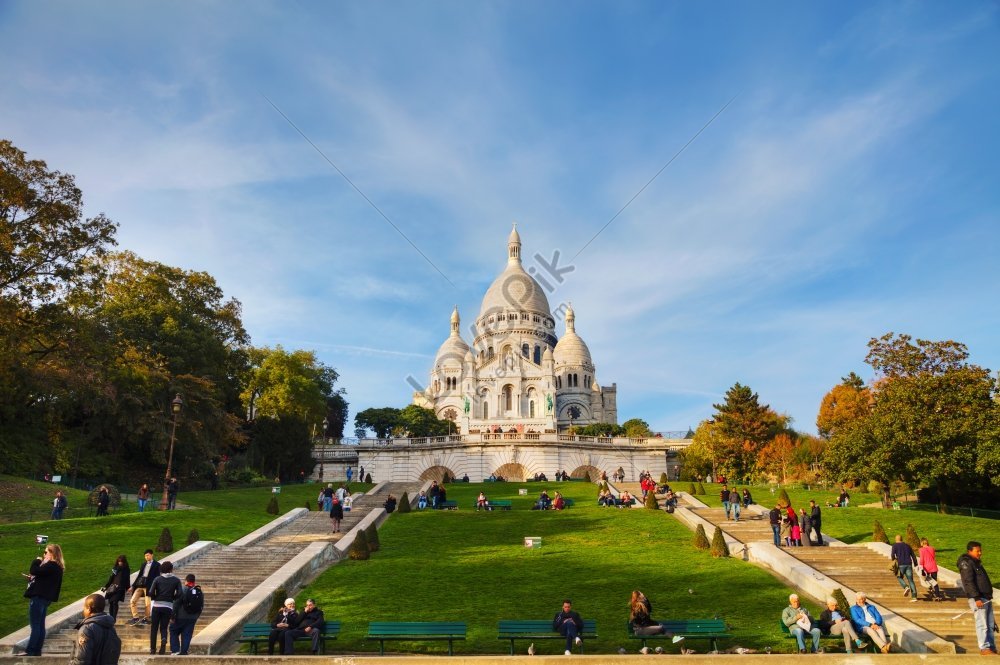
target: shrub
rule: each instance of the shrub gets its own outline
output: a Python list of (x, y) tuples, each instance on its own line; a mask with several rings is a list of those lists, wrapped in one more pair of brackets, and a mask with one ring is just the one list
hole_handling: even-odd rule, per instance
[(287, 591), (282, 585), (272, 592), (270, 607), (268, 611), (267, 617), (269, 621), (278, 614), (278, 613), (282, 608), (287, 595)]
[(907, 524), (906, 533), (903, 540), (913, 549), (914, 553), (917, 553), (921, 547), (919, 538), (912, 524)]
[(377, 552), (380, 548), (380, 544), (377, 527), (373, 521), (365, 530), (365, 534), (369, 549), (370, 552)]
[(407, 513), (411, 512), (411, 507), (410, 500), (408, 496), (407, 492), (404, 491), (398, 503), (396, 512), (401, 513)]
[(873, 525), (872, 542), (880, 542), (888, 544), (889, 540), (885, 532), (883, 527), (880, 522), (876, 520)]
[(277, 497), (277, 495), (272, 494), (269, 502), (266, 508), (266, 513), (273, 515), (277, 515), (279, 512), (279, 507)]
[(870, 480), (867, 486), (868, 493), (877, 495), (881, 495), (883, 490), (883, 486), (882, 482), (875, 480)]
[(366, 537), (365, 530), (358, 529), (354, 540), (349, 550), (349, 558), (353, 560), (368, 560), (370, 557), (370, 551), (368, 542)]
[(667, 475), (665, 472), (661, 472), (661, 474), (659, 478), (659, 485), (664, 486), (668, 484), (669, 482)]
[(200, 538), (199, 533), (197, 529), (192, 529), (189, 533), (187, 539), (187, 544), (190, 545), (196, 543)]
[[(312, 505), (311, 501), (307, 500), (306, 499), (304, 506), (307, 510), (311, 511), (312, 509)], [(317, 510), (321, 510), (321, 504), (317, 503)]]
[(696, 528), (695, 534), (693, 538), (693, 546), (698, 549), (705, 550), (709, 549), (711, 545), (708, 539), (703, 525), (699, 523)]
[(174, 548), (171, 533), (168, 527), (164, 527), (159, 538), (159, 540), (155, 549), (160, 552), (172, 552)]
[(716, 527), (711, 544), (711, 553), (713, 557), (721, 558), (730, 556), (730, 552), (722, 531), (720, 527)]
[(100, 487), (104, 487), (107, 488), (109, 496), (109, 507), (115, 508), (121, 505), (121, 494), (116, 486), (105, 483), (103, 483), (90, 492), (87, 501), (88, 505), (96, 507), (98, 503), (99, 491)]
[(832, 594), (833, 598), (837, 601), (837, 607), (843, 616), (848, 617), (850, 616), (850, 604), (847, 599), (841, 588), (837, 588)]
[(660, 507), (655, 495), (655, 491), (648, 491), (644, 503), (644, 504), (647, 509), (655, 510), (659, 510)]
[(609, 490), (609, 485), (608, 481), (604, 480), (602, 480), (598, 485), (599, 490)]
[(704, 495), (706, 494), (705, 489), (703, 484), (699, 481), (697, 489), (697, 494), (700, 495)]
[(791, 505), (791, 501), (789, 496), (787, 492), (784, 488), (781, 488), (778, 494), (777, 503), (779, 507), (783, 508), (787, 508)]
[(697, 493), (697, 489), (694, 483), (692, 482), (693, 483), (689, 483), (688, 490), (688, 494), (694, 497)]
[(371, 484), (372, 482), (372, 477), (370, 473), (367, 473), (365, 477), (365, 478), (364, 482), (367, 483)]

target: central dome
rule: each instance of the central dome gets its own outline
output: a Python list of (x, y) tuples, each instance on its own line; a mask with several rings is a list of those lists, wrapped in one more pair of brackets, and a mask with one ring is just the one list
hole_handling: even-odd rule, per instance
[(547, 298), (541, 286), (522, 267), (520, 256), (521, 241), (515, 227), (511, 232), (508, 242), (508, 262), (506, 268), (494, 281), (488, 289), (483, 299), (480, 312), (480, 318), (491, 313), (500, 313), (508, 311), (520, 311), (536, 313), (550, 318), (551, 312)]

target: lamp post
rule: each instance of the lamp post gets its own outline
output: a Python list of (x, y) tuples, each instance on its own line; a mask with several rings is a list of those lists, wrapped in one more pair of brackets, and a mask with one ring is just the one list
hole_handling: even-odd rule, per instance
[(171, 403), (172, 417), (173, 421), (168, 458), (168, 462), (164, 481), (161, 502), (159, 508), (161, 510), (167, 510), (168, 506), (168, 487), (172, 474), (172, 459), (174, 448), (176, 431), (177, 419), (183, 407), (183, 401), (179, 393), (175, 397)]
[(326, 449), (329, 421), (325, 416), (322, 425), (323, 444), (320, 453), (320, 461), (319, 480), (322, 481), (324, 477), (325, 457), (325, 447)]

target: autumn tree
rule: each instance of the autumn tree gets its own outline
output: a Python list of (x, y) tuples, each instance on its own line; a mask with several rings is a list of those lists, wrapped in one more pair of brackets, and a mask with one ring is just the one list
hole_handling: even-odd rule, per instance
[(718, 436), (714, 445), (717, 468), (733, 479), (748, 478), (754, 467), (760, 449), (788, 425), (789, 417), (779, 415), (766, 404), (760, 404), (758, 395), (746, 386), (737, 383), (726, 392), (724, 403), (712, 405), (717, 410), (713, 418)]
[(778, 434), (757, 453), (756, 468), (762, 475), (772, 475), (780, 479), (780, 483), (787, 483), (795, 459), (796, 447), (795, 443), (790, 435), (784, 432)]
[(837, 431), (849, 423), (865, 417), (869, 414), (872, 402), (872, 396), (871, 392), (853, 371), (848, 377), (843, 378), (841, 382), (825, 395), (821, 403), (816, 423), (819, 434), (828, 439)]

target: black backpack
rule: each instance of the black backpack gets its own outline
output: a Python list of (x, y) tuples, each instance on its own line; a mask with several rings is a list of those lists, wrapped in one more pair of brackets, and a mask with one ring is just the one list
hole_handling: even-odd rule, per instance
[(104, 639), (99, 652), (97, 656), (96, 665), (117, 665), (120, 659), (122, 642), (115, 630), (110, 628), (104, 630)]
[(192, 615), (201, 613), (204, 606), (204, 596), (200, 586), (196, 585), (185, 590), (182, 599), (182, 606), (187, 613)]

